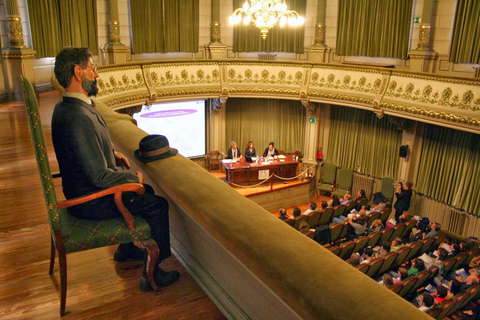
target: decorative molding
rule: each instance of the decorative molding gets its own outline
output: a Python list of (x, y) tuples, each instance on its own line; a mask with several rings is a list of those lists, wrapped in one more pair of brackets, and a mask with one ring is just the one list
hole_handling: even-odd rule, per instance
[(8, 16), (6, 19), (8, 26), (8, 30), (9, 48), (24, 48), (24, 41), (23, 30), (21, 24), (21, 20), (19, 16)]
[(213, 102), (212, 107), (213, 107), (213, 111), (218, 112), (224, 107), (225, 107), (226, 102), (228, 98), (214, 98), (212, 102)]
[(212, 43), (221, 43), (221, 26), (220, 22), (212, 22), (211, 25), (211, 39)]
[(316, 104), (311, 102), (308, 100), (306, 100), (302, 99), (301, 102), (302, 104), (306, 109), (309, 114), (314, 114), (316, 111), (317, 106)]
[(430, 39), (431, 31), (431, 27), (429, 23), (422, 23), (420, 27), (419, 34), (419, 38), (418, 45), (416, 50), (423, 51), (431, 51), (431, 37)]
[(120, 35), (120, 30), (119, 21), (117, 20), (111, 20), (113, 21), (109, 21), (109, 40), (110, 38), (109, 44), (118, 45), (122, 45)]
[(122, 114), (126, 114), (133, 117), (134, 114), (140, 112), (142, 109), (142, 105), (138, 105), (140, 106), (134, 106), (121, 109), (116, 110), (117, 112)]
[(321, 46), (325, 47), (325, 24), (321, 23), (319, 23), (315, 25), (315, 40), (314, 45)]

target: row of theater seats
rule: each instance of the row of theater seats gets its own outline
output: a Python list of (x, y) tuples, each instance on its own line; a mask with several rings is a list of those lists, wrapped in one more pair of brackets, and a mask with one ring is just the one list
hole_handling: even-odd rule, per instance
[[(340, 246), (333, 247), (328, 250), (345, 260), (349, 258), (351, 254), (361, 251), (364, 248), (369, 246), (373, 248), (386, 242), (387, 241), (391, 241), (397, 237), (401, 238), (409, 234), (411, 230), (415, 227), (416, 222), (413, 220), (405, 223), (401, 223), (395, 226), (387, 228), (381, 231), (373, 233), (367, 236), (358, 238), (352, 241), (343, 242)], [(331, 237), (331, 243), (344, 238), (353, 230), (349, 223), (338, 223), (340, 224), (335, 224), (330, 227)], [(444, 239), (445, 235), (441, 233), (438, 244)], [(435, 241), (433, 239), (428, 241)]]
[(462, 293), (460, 293), (448, 300), (446, 300), (441, 304), (433, 308), (427, 312), (430, 316), (436, 319), (444, 319), (458, 310), (460, 310), (466, 306), (469, 302), (474, 300), (480, 298), (480, 285), (472, 285), (469, 289)]
[[(343, 205), (339, 205), (333, 208), (327, 208), (323, 210), (313, 212), (308, 215), (302, 215), (294, 219), (289, 219), (285, 220), (286, 223), (292, 226), (298, 230), (299, 225), (303, 221), (307, 222), (311, 228), (330, 224), (334, 218), (341, 215), (345, 215), (349, 213), (355, 208), (359, 205), (360, 207), (366, 204), (368, 200), (367, 199), (363, 199), (356, 202), (352, 202), (349, 206)], [(385, 224), (389, 217), (392, 210), (388, 208), (380, 212), (376, 212), (372, 213), (369, 217), (368, 223), (369, 227), (373, 221), (377, 219), (382, 220), (382, 223)]]

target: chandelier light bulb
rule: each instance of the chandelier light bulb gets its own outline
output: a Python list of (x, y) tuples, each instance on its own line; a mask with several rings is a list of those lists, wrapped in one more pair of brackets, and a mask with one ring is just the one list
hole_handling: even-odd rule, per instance
[(250, 16), (245, 16), (244, 20), (243, 18), (243, 22), (244, 24), (248, 24), (252, 21), (251, 20)]

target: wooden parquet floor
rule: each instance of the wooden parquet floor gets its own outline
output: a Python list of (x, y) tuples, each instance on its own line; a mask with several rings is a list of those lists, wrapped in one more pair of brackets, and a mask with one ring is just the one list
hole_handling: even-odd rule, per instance
[[(48, 276), (50, 238), (44, 202), (30, 138), (25, 109), (22, 101), (0, 104), (0, 315), (0, 319), (59, 319), (60, 289), (58, 261), (53, 276)], [(180, 280), (170, 287), (164, 289), (160, 295), (141, 292), (137, 286), (142, 269), (142, 264), (137, 262), (117, 263), (112, 260), (116, 246), (74, 253), (67, 255), (68, 282), (66, 316), (62, 319), (226, 319), (174, 256), (161, 263), (161, 267), (167, 270), (178, 269), (181, 274)], [(61, 97), (55, 92), (43, 93), (39, 99), (41, 115), (52, 171), (58, 171), (51, 140), (50, 120), (54, 105)], [(61, 197), (61, 186), (57, 185), (57, 195)]]

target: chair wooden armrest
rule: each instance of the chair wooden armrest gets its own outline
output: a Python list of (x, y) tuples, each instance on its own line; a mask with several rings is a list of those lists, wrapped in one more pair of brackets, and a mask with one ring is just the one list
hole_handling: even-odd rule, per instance
[(140, 195), (142, 195), (145, 193), (145, 189), (143, 185), (138, 183), (126, 183), (109, 188), (93, 193), (84, 196), (71, 199), (56, 203), (58, 208), (65, 208), (75, 206), (96, 199), (112, 194), (114, 194), (114, 200), (117, 207), (126, 221), (128, 229), (131, 231), (136, 228), (135, 221), (133, 217), (129, 211), (125, 206), (122, 201), (121, 196), (123, 192), (135, 192)]

